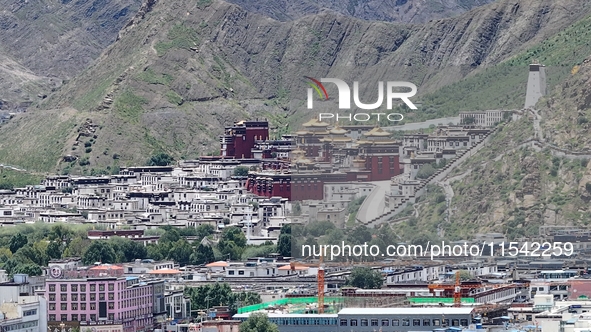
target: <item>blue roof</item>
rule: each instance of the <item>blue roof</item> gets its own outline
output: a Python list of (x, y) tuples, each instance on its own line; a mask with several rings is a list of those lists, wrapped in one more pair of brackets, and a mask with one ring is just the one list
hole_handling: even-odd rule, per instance
[(128, 276), (127, 278), (126, 276), (126, 281), (138, 279), (138, 277), (134, 276)]

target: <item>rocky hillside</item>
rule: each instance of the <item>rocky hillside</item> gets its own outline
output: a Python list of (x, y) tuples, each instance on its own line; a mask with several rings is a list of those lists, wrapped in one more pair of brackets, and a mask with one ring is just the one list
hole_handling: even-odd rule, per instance
[(317, 14), (325, 10), (335, 11), (343, 15), (370, 21), (384, 21), (410, 23), (424, 23), (434, 19), (439, 19), (454, 16), (479, 6), (490, 3), (496, 0), (398, 0), (394, 1), (358, 0), (339, 1), (329, 0), (312, 1), (306, 0), (301, 1), (275, 0), (252, 1), (248, 0), (232, 0), (231, 2), (236, 4), (248, 11), (259, 13), (280, 21), (294, 20), (308, 15)]
[[(499, 133), (495, 134), (487, 147), (456, 170), (450, 177), (450, 183), (453, 194), (452, 202), (448, 210), (441, 188), (434, 190), (421, 201), (419, 217), (412, 220), (411, 224), (420, 225), (424, 231), (419, 238), (406, 222), (399, 228), (409, 238), (434, 239), (443, 236), (452, 239), (469, 239), (477, 232), (503, 232), (511, 239), (523, 236), (536, 236), (540, 225), (589, 226), (591, 218), (591, 136), (588, 123), (591, 118), (591, 56), (570, 70), (569, 77), (550, 91), (548, 96), (538, 103), (539, 113), (526, 112), (520, 120), (505, 125)], [(540, 119), (540, 129), (536, 131), (538, 115)], [(446, 221), (447, 213), (451, 214), (450, 222)]]
[(45, 0), (37, 1), (15, 0), (0, 0), (0, 48), (2, 52), (0, 60), (0, 100), (5, 104), (5, 108), (13, 109), (33, 103), (52, 92), (65, 81), (78, 74), (92, 62), (106, 47), (115, 41), (119, 31), (136, 12), (142, 0)]
[[(553, 0), (501, 0), (455, 17), (414, 25), (364, 21), (328, 11), (291, 21), (281, 22), (222, 1), (194, 1), (158, 2), (150, 0), (120, 33), (117, 41), (106, 49), (90, 67), (46, 99), (38, 109), (24, 115), (0, 128), (0, 159), (28, 168), (49, 171), (59, 170), (104, 172), (120, 165), (143, 163), (152, 153), (167, 152), (178, 158), (191, 158), (217, 150), (217, 138), (223, 126), (241, 118), (267, 117), (283, 131), (285, 125), (307, 118), (311, 115), (303, 111), (306, 86), (302, 76), (334, 77), (361, 82), (362, 99), (373, 99), (378, 80), (406, 80), (416, 82), (422, 95), (471, 76), (535, 47), (590, 12), (591, 4), (574, 0), (562, 1), (559, 7)], [(336, 105), (330, 101), (318, 104), (321, 109), (332, 109)]]

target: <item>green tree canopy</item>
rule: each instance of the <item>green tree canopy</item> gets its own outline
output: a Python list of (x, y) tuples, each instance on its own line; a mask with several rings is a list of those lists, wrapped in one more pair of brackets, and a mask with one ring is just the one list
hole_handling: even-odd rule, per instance
[(28, 243), (28, 240), (26, 236), (20, 233), (17, 233), (10, 238), (9, 247), (9, 248), (12, 253), (16, 253), (17, 251)]
[(235, 176), (241, 177), (248, 176), (249, 168), (244, 166), (239, 166), (234, 169), (233, 174)]
[(247, 320), (240, 324), (239, 329), (240, 332), (279, 332), (279, 327), (275, 324), (270, 322), (267, 315), (263, 313), (252, 313)]
[(174, 160), (173, 157), (165, 153), (158, 153), (160, 154), (153, 155), (147, 162), (147, 166), (167, 166), (171, 164)]
[(90, 245), (84, 254), (81, 261), (85, 264), (92, 264), (96, 262), (107, 263), (116, 263), (116, 254), (111, 245), (106, 241), (102, 241), (98, 240), (96, 241), (92, 241)]
[(383, 284), (383, 278), (380, 272), (367, 267), (355, 267), (352, 271), (348, 278), (346, 284), (350, 286), (366, 289), (380, 289)]

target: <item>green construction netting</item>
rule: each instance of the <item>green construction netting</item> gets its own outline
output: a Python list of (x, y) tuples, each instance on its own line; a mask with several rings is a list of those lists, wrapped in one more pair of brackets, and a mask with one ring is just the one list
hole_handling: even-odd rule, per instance
[[(318, 297), (296, 297), (294, 298), (284, 298), (268, 302), (238, 308), (238, 314), (251, 312), (256, 311), (263, 310), (270, 307), (281, 306), (290, 304), (295, 305), (304, 305), (318, 302)], [(326, 304), (339, 304), (345, 301), (343, 297), (325, 297), (324, 302)], [(297, 313), (297, 310), (294, 310), (294, 313)]]
[[(408, 299), (411, 303), (418, 304), (443, 303), (453, 303), (455, 299), (451, 298), (427, 297), (414, 297)], [(475, 303), (474, 298), (461, 298), (461, 302), (464, 303)]]

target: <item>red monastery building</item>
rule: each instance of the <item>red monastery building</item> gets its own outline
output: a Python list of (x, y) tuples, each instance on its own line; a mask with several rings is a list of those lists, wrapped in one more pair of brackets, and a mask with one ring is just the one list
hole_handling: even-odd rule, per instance
[[(278, 140), (269, 140), (267, 121), (242, 121), (227, 129), (225, 134), (221, 138), (221, 145), (222, 158), (262, 158), (261, 169), (249, 172), (246, 188), (256, 195), (267, 197), (282, 197), (292, 200), (322, 200), (324, 193), (324, 184), (334, 182), (364, 182), (389, 180), (393, 177), (402, 173), (399, 161), (400, 143), (391, 138), (391, 134), (378, 127), (366, 128), (365, 132), (356, 131), (353, 135), (349, 130), (314, 119), (302, 125), (303, 129), (288, 137)], [(284, 153), (276, 153), (280, 151), (289, 151), (288, 156)], [(287, 142), (295, 142), (295, 146)]]

